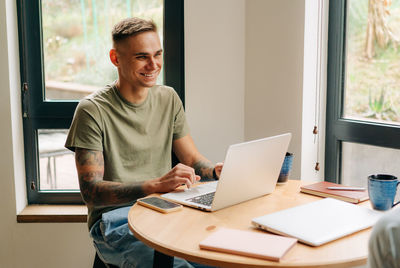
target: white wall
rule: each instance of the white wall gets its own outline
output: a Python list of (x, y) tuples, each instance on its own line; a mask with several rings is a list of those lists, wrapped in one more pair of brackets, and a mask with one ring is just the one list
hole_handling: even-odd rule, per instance
[(290, 132), (292, 133), (292, 139), (288, 150), (294, 154), (293, 168), (289, 178), (300, 179), (301, 169), (302, 105), (304, 24), (304, 0), (247, 0), (246, 5), (246, 73), (245, 114), (245, 139), (248, 140)]
[[(195, 141), (201, 152), (213, 161), (223, 160), (228, 144), (289, 131), (293, 133), (293, 139), (289, 150), (295, 153), (295, 163), (292, 178), (300, 178), (301, 160), (302, 119), (303, 35), (305, 1), (279, 0), (185, 0), (185, 34), (186, 94), (187, 116)], [(0, 267), (91, 267), (94, 251), (84, 223), (16, 224), (16, 213), (26, 204), (23, 157), (18, 48), (15, 0), (0, 1), (0, 79), (1, 83), (0, 96), (0, 121), (4, 129), (0, 133), (0, 164), (2, 176), (0, 186), (2, 190), (0, 211), (2, 218), (0, 225)]]
[(14, 247), (9, 245), (13, 245), (13, 230), (15, 226), (15, 218), (16, 212), (14, 184), (13, 163), (13, 153), (11, 131), (11, 119), (10, 90), (11, 83), (10, 78), (8, 54), (8, 44), (6, 32), (6, 7), (3, 1), (0, 4), (0, 57), (2, 60), (0, 63), (0, 79), (2, 88), (0, 90), (0, 121), (2, 125), (3, 131), (0, 132), (0, 148), (2, 148), (2, 152), (0, 155), (0, 168), (2, 176), (0, 180), (0, 190), (2, 188), (0, 212), (1, 217), (0, 240), (0, 259), (4, 264), (5, 267), (12, 267), (14, 256)]
[[(302, 163), (312, 171), (314, 162), (311, 154), (307, 155), (302, 151), (303, 121), (308, 119), (303, 116), (303, 72), (305, 1), (279, 0), (224, 0), (214, 1), (210, 0), (200, 1), (185, 1), (185, 22), (186, 112), (194, 139), (200, 151), (214, 162), (223, 160), (227, 147), (233, 143), (289, 132), (293, 134), (289, 150), (295, 154), (291, 178), (300, 179), (302, 174)], [(307, 105), (304, 112), (309, 113), (312, 106)]]
[(223, 161), (227, 147), (231, 144), (243, 141), (244, 137), (244, 100), (245, 78), (245, 20), (245, 4), (244, 0), (186, 0), (185, 5), (185, 48), (186, 112), (192, 135), (199, 150), (213, 162)]
[(1, 218), (0, 225), (0, 267), (14, 268), (27, 267), (91, 267), (93, 262), (94, 254), (92, 243), (88, 235), (86, 223), (20, 224), (16, 223), (16, 214), (23, 209), (26, 203), (26, 197), (21, 113), (20, 88), (18, 36), (16, 14), (16, 1), (12, 0), (0, 1), (0, 59), (0, 79), (1, 83), (0, 94), (0, 120), (2, 127), (0, 134), (0, 168), (1, 172), (0, 187), (2, 191), (0, 211)]

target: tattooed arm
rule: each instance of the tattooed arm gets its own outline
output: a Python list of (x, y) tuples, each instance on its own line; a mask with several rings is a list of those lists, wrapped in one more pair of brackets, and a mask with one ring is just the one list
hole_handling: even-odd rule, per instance
[(75, 153), (75, 158), (78, 174), (81, 193), (84, 200), (88, 205), (100, 206), (113, 205), (126, 204), (146, 195), (142, 186), (142, 183), (128, 183), (124, 184), (119, 182), (105, 181), (103, 180), (104, 170), (104, 162), (103, 153), (99, 151), (84, 149), (80, 148), (76, 148)]
[(101, 206), (126, 204), (146, 195), (157, 192), (167, 192), (173, 190), (180, 185), (185, 184), (189, 187), (196, 179), (193, 169), (184, 165), (178, 165), (162, 177), (140, 182), (135, 182), (123, 183), (103, 180), (104, 172), (104, 162), (103, 153), (100, 151), (77, 148), (75, 150), (75, 160), (79, 179), (81, 194), (86, 204), (93, 206)]
[(209, 160), (199, 153), (190, 135), (187, 135), (179, 139), (174, 140), (173, 147), (175, 153), (179, 160), (184, 164), (193, 167), (195, 171), (195, 173), (203, 178), (212, 179), (219, 179), (222, 170), (223, 164), (218, 162), (215, 166)]

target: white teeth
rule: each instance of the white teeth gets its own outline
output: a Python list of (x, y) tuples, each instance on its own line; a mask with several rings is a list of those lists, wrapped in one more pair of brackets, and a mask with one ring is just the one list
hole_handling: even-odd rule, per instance
[(145, 77), (152, 77), (154, 75), (150, 74), (144, 74)]

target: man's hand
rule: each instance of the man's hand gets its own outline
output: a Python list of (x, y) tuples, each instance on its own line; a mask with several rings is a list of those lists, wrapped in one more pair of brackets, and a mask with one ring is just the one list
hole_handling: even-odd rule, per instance
[(144, 182), (143, 189), (146, 194), (150, 194), (156, 192), (169, 192), (174, 190), (181, 185), (185, 185), (189, 188), (195, 183), (200, 180), (200, 176), (195, 175), (194, 169), (190, 167), (180, 163), (178, 164), (162, 177), (151, 180)]
[[(218, 163), (214, 166), (209, 160), (202, 155), (200, 153), (197, 149), (192, 138), (189, 134), (181, 138), (173, 141), (173, 149), (180, 162), (186, 165), (194, 168), (196, 174), (200, 176), (205, 179), (219, 179), (222, 169), (224, 163)], [(215, 175), (213, 174), (215, 167)]]
[(217, 176), (218, 177), (214, 179), (219, 179), (222, 171), (223, 165), (223, 164), (224, 163), (220, 162), (216, 164), (214, 168), (215, 169), (215, 173)]

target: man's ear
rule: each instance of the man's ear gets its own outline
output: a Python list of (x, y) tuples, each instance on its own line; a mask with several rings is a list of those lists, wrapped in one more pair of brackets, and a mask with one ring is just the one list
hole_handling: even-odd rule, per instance
[(110, 50), (109, 55), (111, 62), (117, 67), (119, 66), (119, 62), (116, 50), (115, 48), (114, 48)]

